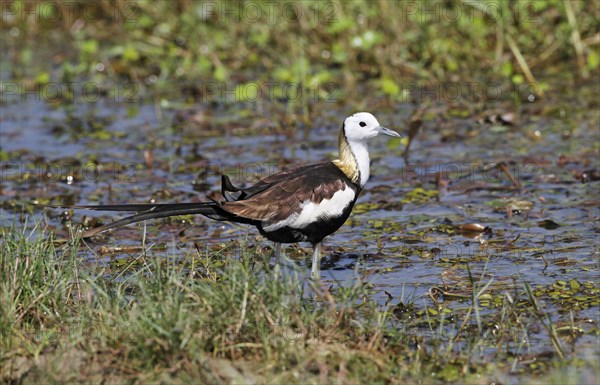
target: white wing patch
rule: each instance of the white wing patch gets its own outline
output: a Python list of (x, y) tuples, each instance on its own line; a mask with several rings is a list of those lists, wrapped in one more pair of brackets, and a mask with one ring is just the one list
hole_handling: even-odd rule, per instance
[(345, 188), (336, 192), (330, 199), (326, 199), (318, 203), (307, 200), (302, 203), (300, 212), (295, 214), (284, 220), (275, 223), (263, 224), (263, 229), (268, 232), (277, 230), (284, 227), (288, 227), (296, 229), (303, 229), (322, 218), (341, 216), (345, 208), (354, 200), (355, 196), (353, 189), (345, 185)]

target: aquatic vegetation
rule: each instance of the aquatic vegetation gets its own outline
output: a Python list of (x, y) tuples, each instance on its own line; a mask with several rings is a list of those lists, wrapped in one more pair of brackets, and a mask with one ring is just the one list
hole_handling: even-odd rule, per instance
[[(599, 180), (598, 2), (548, 1), (332, 2), (282, 2), (278, 19), (251, 13), (279, 2), (230, 2), (232, 9), (221, 8), (224, 2), (65, 2), (17, 1), (4, 4), (0, 54), (0, 380), (11, 383), (53, 382), (354, 383), (598, 383), (599, 373)], [(275, 278), (271, 245), (246, 226), (208, 222), (196, 216), (175, 217), (124, 228), (86, 242), (59, 247), (51, 240), (112, 221), (113, 217), (72, 210), (44, 209), (44, 205), (202, 201), (217, 198), (220, 174), (229, 174), (236, 185), (247, 185), (283, 169), (333, 157), (340, 118), (358, 110), (370, 110), (405, 137), (390, 142), (372, 142), (371, 180), (345, 225), (325, 244), (322, 286), (306, 281), (310, 251), (302, 245), (285, 248), (288, 261)]]

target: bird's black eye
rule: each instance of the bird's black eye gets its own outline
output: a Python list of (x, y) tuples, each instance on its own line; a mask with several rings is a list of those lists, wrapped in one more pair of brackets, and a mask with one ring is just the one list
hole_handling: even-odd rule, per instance
[(359, 124), (361, 127), (365, 127), (367, 124), (366, 123), (361, 121)]

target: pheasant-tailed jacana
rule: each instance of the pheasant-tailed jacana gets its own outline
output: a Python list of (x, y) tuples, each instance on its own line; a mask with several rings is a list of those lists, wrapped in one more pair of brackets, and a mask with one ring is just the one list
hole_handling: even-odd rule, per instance
[(345, 119), (339, 135), (339, 159), (312, 164), (274, 174), (247, 188), (236, 188), (226, 176), (222, 176), (222, 189), (223, 201), (191, 203), (92, 205), (72, 206), (68, 207), (106, 211), (129, 211), (137, 214), (83, 232), (81, 237), (86, 238), (110, 229), (145, 220), (181, 215), (200, 214), (218, 221), (229, 221), (254, 225), (264, 237), (276, 243), (275, 254), (279, 262), (281, 243), (309, 242), (313, 245), (312, 274), (317, 279), (320, 265), (320, 249), (322, 240), (339, 229), (349, 216), (360, 192), (368, 180), (370, 172), (370, 162), (367, 141), (381, 134), (400, 138), (398, 133), (382, 126), (371, 113), (359, 112)]

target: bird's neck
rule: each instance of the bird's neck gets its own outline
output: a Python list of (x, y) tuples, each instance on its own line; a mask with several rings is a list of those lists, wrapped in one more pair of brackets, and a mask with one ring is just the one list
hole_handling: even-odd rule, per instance
[(363, 187), (369, 179), (370, 171), (370, 161), (367, 142), (349, 141), (344, 134), (344, 129), (342, 128), (339, 137), (339, 158), (332, 162), (354, 183)]

